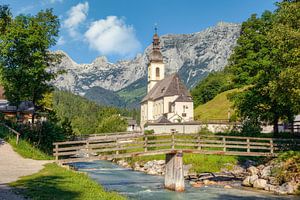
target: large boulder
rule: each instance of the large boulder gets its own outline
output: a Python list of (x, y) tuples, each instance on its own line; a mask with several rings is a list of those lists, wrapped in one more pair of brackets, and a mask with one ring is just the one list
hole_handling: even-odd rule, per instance
[(250, 177), (250, 183), (252, 186), (257, 179), (258, 179), (258, 175), (253, 175), (251, 176)]
[(291, 182), (286, 182), (288, 183), (285, 183), (280, 186), (278, 191), (276, 192), (279, 194), (295, 194), (295, 193), (297, 189), (297, 188), (296, 184)]
[(264, 190), (272, 192), (275, 192), (278, 188), (278, 186), (275, 186), (270, 184), (266, 184), (265, 188), (264, 189)]
[(246, 170), (242, 167), (238, 165), (235, 165), (231, 171), (231, 173), (233, 173), (235, 175), (240, 175), (244, 173), (245, 173)]
[(250, 176), (248, 176), (243, 180), (242, 185), (244, 186), (251, 187), (252, 185), (250, 182)]
[(268, 167), (264, 167), (261, 171), (260, 173), (261, 177), (261, 178), (266, 179), (268, 179), (271, 175), (271, 166), (266, 166)]
[(280, 184), (278, 179), (275, 177), (270, 176), (269, 178), (268, 176), (269, 183), (276, 186), (280, 186), (278, 185)]
[(260, 172), (259, 171), (256, 167), (252, 166), (251, 165), (248, 169), (247, 167), (247, 171), (248, 171), (252, 177), (252, 175), (256, 175)]
[(253, 184), (253, 187), (259, 189), (264, 189), (265, 188), (267, 184), (267, 180), (263, 179), (256, 179)]
[(258, 178), (258, 176), (256, 175), (251, 175), (253, 176), (248, 176), (243, 180), (242, 185), (244, 186), (251, 187)]

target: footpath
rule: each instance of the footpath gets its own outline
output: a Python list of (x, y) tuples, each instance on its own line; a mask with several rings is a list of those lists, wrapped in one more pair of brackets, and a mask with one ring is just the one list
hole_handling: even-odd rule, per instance
[(29, 159), (26, 159), (22, 157), (14, 151), (10, 145), (4, 141), (5, 140), (0, 139), (0, 200), (24, 200), (24, 198), (12, 192), (12, 190), (8, 185), (8, 183), (13, 182), (19, 179), (20, 177), (30, 175), (35, 173), (43, 169), (43, 165), (47, 163), (49, 163), (49, 161), (41, 161)]

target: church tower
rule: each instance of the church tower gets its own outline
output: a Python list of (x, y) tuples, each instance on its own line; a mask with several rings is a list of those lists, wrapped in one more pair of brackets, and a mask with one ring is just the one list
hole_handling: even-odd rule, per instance
[(153, 48), (149, 58), (150, 61), (148, 65), (148, 84), (147, 93), (149, 93), (156, 83), (163, 79), (164, 79), (165, 69), (163, 61), (163, 57), (161, 53), (159, 43), (160, 45), (159, 37), (157, 33), (157, 28), (155, 28), (155, 33), (153, 37), (153, 43), (152, 41)]

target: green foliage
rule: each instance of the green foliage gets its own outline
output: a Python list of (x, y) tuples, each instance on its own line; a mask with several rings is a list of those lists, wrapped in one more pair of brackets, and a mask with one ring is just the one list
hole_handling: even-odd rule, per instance
[(106, 200), (120, 200), (126, 198), (114, 192), (106, 192), (101, 185), (99, 185), (96, 181), (92, 180), (86, 175), (82, 173), (76, 172), (60, 167), (55, 164), (47, 164), (44, 169), (37, 173), (32, 175), (23, 177), (17, 181), (9, 184), (11, 187), (15, 187), (22, 194), (27, 197), (34, 200), (53, 200), (51, 199), (62, 200), (70, 199), (79, 200), (97, 199)]
[(44, 122), (35, 124), (34, 126), (21, 124), (11, 124), (14, 129), (21, 133), (21, 139), (25, 140), (29, 143), (35, 148), (37, 148), (42, 151), (50, 155), (52, 154), (53, 144), (53, 142), (63, 141), (67, 139), (69, 139), (68, 138), (63, 127), (58, 123), (53, 121), (48, 120)]
[(288, 152), (281, 153), (275, 161), (282, 163), (279, 165), (274, 169), (273, 169), (272, 173), (278, 180), (281, 183), (299, 180), (300, 178), (300, 152), (298, 151), (286, 151)]
[(50, 53), (49, 48), (55, 45), (58, 34), (59, 24), (58, 17), (52, 14), (52, 10), (47, 9), (47, 10), (38, 12), (35, 16), (25, 15), (20, 15), (14, 18), (11, 14), (8, 8), (4, 6), (0, 6), (0, 28), (1, 32), (0, 37), (0, 71), (1, 81), (5, 91), (5, 95), (9, 102), (18, 105), (19, 102), (27, 100), (33, 102), (34, 104), (41, 99), (42, 99), (44, 94), (52, 90), (52, 86), (49, 85), (49, 81), (53, 80), (57, 74), (51, 71), (54, 70), (49, 70), (53, 65), (55, 63), (59, 61), (59, 56)]
[(2, 138), (10, 144), (16, 152), (22, 156), (22, 157), (27, 158), (38, 160), (49, 160), (53, 158), (53, 157), (46, 154), (39, 149), (35, 147), (30, 143), (27, 140), (20, 138), (18, 144), (16, 144), (16, 136), (10, 133), (6, 127), (0, 126), (0, 138)]
[(154, 134), (154, 130), (152, 129), (150, 130), (144, 130), (144, 134), (147, 135), (153, 135)]
[[(197, 173), (210, 172), (217, 172), (221, 171), (222, 168), (226, 169), (224, 168), (230, 169), (233, 165), (238, 163), (238, 158), (235, 156), (210, 155), (192, 154), (191, 154), (186, 153), (183, 157), (183, 161), (185, 165), (192, 164), (191, 172), (192, 171)], [(136, 157), (129, 159), (130, 164), (132, 164), (137, 161), (142, 163), (146, 163), (147, 161), (156, 160), (165, 160), (165, 155), (155, 155), (153, 156), (148, 156)]]
[(290, 122), (293, 121), (295, 115), (299, 114), (300, 110), (300, 20), (300, 1), (284, 1), (277, 4), (277, 9), (273, 13), (266, 11), (259, 19), (256, 15), (252, 15), (247, 21), (242, 24), (242, 31), (233, 54), (230, 59), (230, 64), (227, 70), (234, 74), (234, 82), (238, 85), (250, 85), (247, 89), (242, 92), (238, 93), (232, 98), (240, 116), (245, 119), (256, 119), (273, 123), (274, 127), (274, 132), (278, 132), (278, 123), (279, 119)]
[(248, 136), (254, 136), (260, 133), (261, 131), (261, 124), (258, 120), (252, 119), (246, 119), (248, 120), (244, 120), (242, 126), (241, 133)]
[(11, 137), (8, 138), (8, 142), (18, 154), (25, 158), (28, 158), (36, 160), (51, 160), (54, 158), (48, 154), (45, 153), (38, 148), (34, 146), (26, 140), (22, 139), (19, 140), (18, 144), (16, 144), (16, 137), (11, 136)]
[(192, 94), (195, 107), (199, 105), (203, 104), (211, 100), (218, 94), (224, 91), (234, 88), (234, 86), (231, 79), (232, 79), (232, 75), (231, 74), (224, 71), (220, 71), (222, 72), (215, 72), (211, 73), (205, 78), (201, 81), (199, 83), (196, 87), (191, 90), (191, 94)]
[(59, 91), (55, 91), (53, 94), (53, 108), (60, 122), (61, 121), (69, 120), (69, 126), (72, 127), (73, 132), (77, 135), (86, 134), (91, 134), (107, 132), (117, 132), (126, 131), (127, 123), (117, 115), (128, 113), (127, 111), (112, 107), (101, 106), (82, 97), (73, 94), (69, 92)]
[(102, 120), (97, 128), (97, 132), (100, 133), (120, 132), (126, 130), (127, 125), (127, 121), (121, 118), (120, 116), (116, 115), (112, 115)]

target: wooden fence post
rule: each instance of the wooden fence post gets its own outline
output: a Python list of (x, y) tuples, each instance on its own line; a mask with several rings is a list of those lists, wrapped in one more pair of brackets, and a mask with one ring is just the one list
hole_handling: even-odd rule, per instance
[(144, 143), (144, 152), (147, 152), (148, 151), (147, 146), (148, 142), (148, 138), (146, 134), (144, 140), (145, 140)]
[[(119, 145), (117, 137), (116, 138), (115, 140), (116, 144), (116, 145), (117, 150), (119, 147)], [(119, 150), (118, 150), (116, 151), (116, 155), (120, 154), (119, 153)]]
[(174, 150), (175, 148), (175, 136), (173, 131), (171, 134), (171, 142), (172, 144), (171, 149)]
[(20, 134), (18, 132), (16, 135), (16, 144), (17, 146), (19, 142), (19, 138)]
[(57, 164), (58, 161), (58, 144), (55, 144), (55, 160)]
[(247, 138), (247, 152), (250, 152), (250, 140), (251, 139)]
[(87, 157), (89, 157), (89, 140), (86, 140), (86, 147)]
[(200, 136), (200, 134), (198, 134), (197, 139), (197, 149), (200, 150), (201, 150)]
[(270, 139), (270, 153), (273, 154), (274, 152), (274, 148), (273, 139)]
[(226, 139), (223, 135), (223, 147), (224, 145), (223, 150), (225, 153), (226, 151)]

